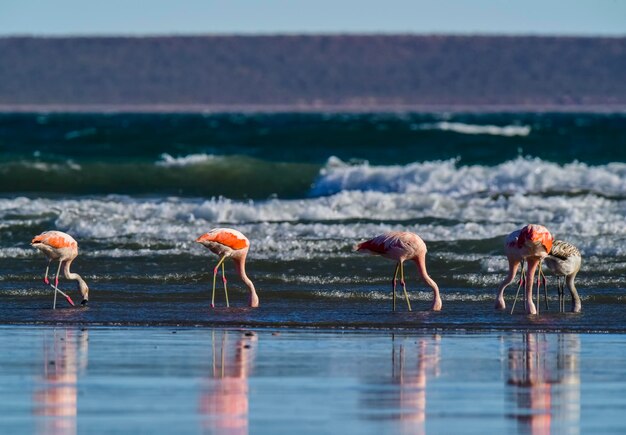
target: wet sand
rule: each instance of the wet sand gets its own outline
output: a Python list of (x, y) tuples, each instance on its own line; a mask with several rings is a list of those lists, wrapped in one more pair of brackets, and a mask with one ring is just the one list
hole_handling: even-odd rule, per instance
[(625, 433), (623, 410), (626, 406), (626, 335), (522, 332), (441, 333), (344, 332), (294, 330), (244, 330), (199, 328), (135, 327), (113, 328), (100, 327), (2, 326), (0, 336), (0, 386), (3, 416), (0, 420), (0, 433), (232, 433), (373, 433)]

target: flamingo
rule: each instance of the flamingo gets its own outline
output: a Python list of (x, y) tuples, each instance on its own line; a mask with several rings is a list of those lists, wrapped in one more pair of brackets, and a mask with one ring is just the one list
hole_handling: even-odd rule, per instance
[(506, 287), (512, 283), (514, 279), (521, 262), (525, 260), (527, 263), (525, 286), (526, 302), (525, 309), (528, 314), (538, 314), (532, 298), (533, 281), (538, 265), (541, 273), (540, 264), (550, 251), (553, 243), (553, 237), (545, 226), (530, 224), (519, 230), (515, 231), (508, 235), (505, 241), (505, 253), (508, 259), (509, 267), (509, 271), (508, 275), (500, 285), (496, 299), (495, 308), (504, 310), (506, 306), (503, 295)]
[[(582, 260), (580, 251), (572, 244), (559, 240), (555, 240), (549, 255), (543, 260), (548, 267), (557, 277), (559, 297), (559, 311), (564, 312), (564, 285), (566, 284), (572, 296), (572, 302), (571, 311), (576, 313), (581, 311), (581, 302), (574, 282), (575, 278), (581, 267)], [(563, 284), (561, 277), (565, 278)]]
[[(88, 297), (89, 289), (86, 283), (79, 274), (70, 272), (70, 266), (72, 262), (78, 255), (78, 245), (75, 239), (65, 233), (58, 231), (47, 231), (32, 238), (31, 245), (39, 250), (46, 255), (49, 259), (44, 278), (45, 284), (50, 285), (55, 289), (55, 293), (53, 309), (56, 308), (56, 297), (58, 292), (65, 296), (69, 303), (74, 306), (72, 299), (58, 288), (58, 281), (62, 265), (64, 265), (63, 269), (65, 278), (71, 280), (76, 280), (83, 297), (81, 304), (85, 306), (88, 302)], [(58, 260), (59, 264), (56, 275), (54, 286), (49, 282), (48, 275), (50, 264), (53, 260)]]
[(411, 307), (405, 283), (403, 262), (407, 260), (412, 260), (416, 263), (418, 271), (422, 278), (433, 290), (434, 295), (431, 310), (438, 311), (442, 309), (442, 302), (437, 284), (429, 276), (426, 269), (426, 255), (427, 249), (423, 240), (416, 234), (409, 232), (388, 232), (361, 243), (356, 246), (356, 251), (369, 253), (375, 255), (379, 255), (396, 261), (396, 267), (392, 281), (393, 297), (393, 309), (395, 312), (396, 306), (396, 288), (398, 271), (400, 271), (401, 283), (407, 303), (409, 311), (411, 311)]
[(249, 302), (249, 307), (258, 307), (259, 303), (259, 299), (253, 283), (246, 274), (245, 267), (245, 261), (249, 250), (250, 244), (249, 240), (240, 232), (236, 230), (228, 228), (215, 228), (197, 238), (196, 242), (201, 244), (220, 257), (219, 261), (215, 267), (213, 273), (213, 283), (211, 307), (215, 307), (216, 278), (220, 265), (222, 269), (222, 277), (226, 298), (227, 308), (229, 305), (227, 287), (227, 281), (224, 269), (224, 261), (228, 258), (232, 258), (236, 265), (239, 275), (250, 291)]

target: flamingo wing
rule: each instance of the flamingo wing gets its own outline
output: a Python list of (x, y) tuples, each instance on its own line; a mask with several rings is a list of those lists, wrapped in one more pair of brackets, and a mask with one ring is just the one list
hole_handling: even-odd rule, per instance
[(213, 242), (221, 244), (235, 250), (245, 249), (249, 246), (249, 242), (247, 238), (237, 231), (226, 229), (215, 229), (201, 236), (197, 239), (197, 242)]
[(551, 256), (565, 260), (570, 257), (576, 256), (580, 257), (581, 255), (580, 251), (573, 245), (569, 243), (559, 240), (555, 240), (552, 246), (550, 253)]
[(410, 240), (404, 240), (401, 233), (385, 233), (367, 241), (360, 243), (356, 248), (357, 251), (363, 251), (370, 252), (374, 254), (382, 255), (389, 254), (395, 251), (407, 252), (410, 248)]
[(33, 238), (31, 244), (41, 243), (49, 246), (56, 249), (69, 248), (73, 248), (77, 247), (77, 243), (74, 239), (67, 235), (56, 231), (48, 231), (50, 232), (45, 232)]

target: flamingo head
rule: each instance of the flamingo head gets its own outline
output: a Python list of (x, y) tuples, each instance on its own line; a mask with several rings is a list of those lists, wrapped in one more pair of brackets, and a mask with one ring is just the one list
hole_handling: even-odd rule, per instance
[(79, 283), (79, 288), (82, 295), (83, 299), (81, 303), (82, 305), (86, 305), (88, 303), (89, 295), (89, 289), (87, 284), (82, 280), (80, 280)]
[(205, 233), (198, 237), (195, 241), (197, 243), (203, 244), (210, 240), (208, 233)]

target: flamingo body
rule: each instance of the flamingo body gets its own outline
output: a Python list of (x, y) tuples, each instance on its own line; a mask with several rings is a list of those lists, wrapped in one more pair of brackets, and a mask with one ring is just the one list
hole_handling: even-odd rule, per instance
[(243, 250), (248, 250), (250, 246), (249, 240), (240, 232), (236, 230), (228, 228), (216, 228), (201, 236), (195, 241), (202, 244), (216, 254), (220, 256), (224, 255), (231, 256), (238, 252), (243, 252)]
[[(214, 285), (213, 294), (215, 290), (215, 279), (219, 266), (222, 265), (226, 258), (232, 258), (236, 265), (238, 273), (250, 291), (249, 307), (258, 307), (259, 301), (254, 285), (251, 280), (247, 277), (245, 270), (245, 261), (250, 247), (250, 243), (246, 236), (234, 229), (228, 228), (215, 228), (197, 238), (196, 242), (201, 244), (220, 257), (220, 261), (214, 270)], [(222, 266), (223, 279), (225, 290), (227, 295), (226, 280)], [(213, 295), (212, 306), (214, 306), (214, 297)]]
[(410, 303), (406, 291), (403, 273), (403, 265), (404, 261), (411, 260), (415, 262), (418, 268), (418, 271), (424, 280), (433, 290), (434, 295), (431, 309), (435, 311), (441, 310), (442, 302), (439, 293), (439, 289), (435, 281), (431, 279), (426, 270), (426, 256), (427, 250), (426, 245), (422, 239), (416, 234), (409, 232), (387, 232), (357, 245), (356, 250), (360, 252), (368, 253), (381, 256), (396, 261), (396, 272), (392, 281), (394, 304), (395, 310), (395, 295), (396, 281), (398, 269), (401, 269), (401, 283), (405, 292), (406, 299), (410, 310)]
[[(81, 304), (85, 305), (88, 301), (88, 295), (89, 289), (87, 285), (80, 275), (70, 272), (70, 265), (78, 255), (78, 245), (75, 239), (68, 234), (58, 231), (47, 231), (34, 237), (31, 242), (31, 245), (42, 252), (48, 257), (50, 262), (54, 260), (59, 262), (59, 268), (55, 280), (56, 287), (58, 287), (58, 280), (60, 270), (63, 264), (64, 275), (66, 279), (76, 280), (83, 297)], [(48, 285), (48, 269), (47, 267), (44, 280)], [(68, 298), (71, 304), (71, 299)]]
[(572, 297), (572, 303), (571, 312), (580, 312), (581, 308), (581, 302), (574, 281), (577, 274), (580, 270), (582, 262), (582, 257), (580, 252), (574, 245), (560, 240), (555, 240), (549, 255), (545, 257), (544, 261), (547, 266), (557, 277), (559, 281), (559, 291), (560, 309), (563, 309), (563, 298), (560, 278), (563, 277)]
[(514, 279), (521, 262), (525, 260), (528, 264), (526, 280), (526, 312), (532, 314), (536, 314), (536, 308), (532, 299), (532, 293), (533, 281), (537, 267), (548, 254), (552, 248), (553, 238), (547, 228), (541, 225), (529, 224), (519, 230), (513, 232), (506, 237), (505, 241), (504, 248), (509, 264), (509, 274), (501, 284), (498, 290), (495, 307), (498, 309), (504, 309), (506, 307), (503, 296), (505, 288), (512, 283)]
[(549, 231), (543, 226), (530, 224), (519, 230), (515, 231), (508, 235), (505, 241), (505, 252), (508, 257), (523, 259), (530, 257), (545, 257), (551, 250), (553, 242), (553, 238)]

